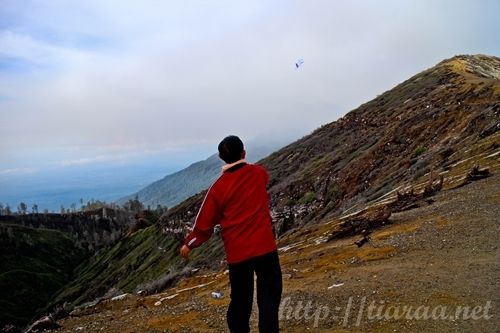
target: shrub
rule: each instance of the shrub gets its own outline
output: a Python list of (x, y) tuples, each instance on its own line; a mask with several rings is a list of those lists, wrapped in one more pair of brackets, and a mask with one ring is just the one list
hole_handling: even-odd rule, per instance
[(421, 155), (426, 151), (425, 147), (419, 146), (415, 149), (415, 150), (413, 154), (413, 157), (417, 157)]
[(181, 277), (186, 276), (191, 269), (188, 265), (184, 269), (180, 270), (172, 269), (167, 273), (161, 276), (157, 279), (153, 281), (136, 286), (136, 291), (142, 290), (145, 295), (149, 295), (153, 294), (158, 293), (170, 287), (176, 283)]
[(342, 197), (344, 193), (340, 186), (336, 183), (335, 183), (329, 187), (328, 190), (327, 194), (329, 199), (334, 201), (341, 198)]
[(312, 202), (316, 199), (316, 193), (311, 191), (307, 192), (306, 192), (303, 197), (299, 200), (299, 203), (304, 204), (308, 204)]

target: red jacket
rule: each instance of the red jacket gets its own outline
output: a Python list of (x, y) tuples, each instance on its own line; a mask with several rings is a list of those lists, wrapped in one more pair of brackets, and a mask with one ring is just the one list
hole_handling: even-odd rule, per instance
[(184, 244), (191, 248), (198, 247), (211, 237), (215, 224), (220, 224), (222, 236), (228, 263), (237, 263), (253, 257), (265, 254), (276, 250), (276, 243), (272, 228), (268, 197), (266, 189), (269, 177), (265, 169), (261, 166), (250, 164), (237, 164), (223, 173), (213, 184), (208, 191), (197, 216), (192, 230), (185, 239)]

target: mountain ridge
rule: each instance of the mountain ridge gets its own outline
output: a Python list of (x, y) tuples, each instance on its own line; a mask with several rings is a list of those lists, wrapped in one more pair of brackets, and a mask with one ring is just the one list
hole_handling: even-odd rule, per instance
[[(467, 174), (474, 165), (487, 166), (494, 173), (499, 170), (498, 156), (500, 149), (500, 81), (496, 73), (500, 67), (500, 58), (487, 56), (457, 56), (446, 60), (414, 76), (370, 101), (361, 105), (336, 121), (324, 125), (310, 134), (280, 149), (258, 162), (267, 168), (271, 177), (268, 189), (274, 226), (280, 246), (304, 242), (314, 244), (340, 225), (338, 217), (370, 206), (397, 199), (397, 191), (412, 188), (419, 193), (424, 190), (425, 184), (440, 176), (444, 178), (443, 191), (467, 184)], [(132, 282), (141, 284), (136, 275), (129, 277), (131, 270), (138, 267), (153, 281), (171, 273), (168, 268), (181, 272), (186, 267), (195, 271), (202, 269), (203, 275), (194, 274), (196, 281), (210, 280), (206, 274), (224, 270), (222, 243), (217, 233), (210, 242), (193, 251), (193, 266), (180, 260), (175, 254), (186, 231), (190, 228), (204, 196), (202, 191), (171, 208), (160, 219), (159, 223), (131, 235), (109, 249), (104, 249), (90, 261), (83, 263), (78, 269), (82, 276), (59, 294), (58, 302), (88, 301), (119, 285), (124, 293), (136, 292)], [(358, 254), (352, 246), (352, 238), (332, 241), (328, 244), (344, 244), (346, 253), (342, 260), (348, 260), (350, 254), (362, 261), (381, 260), (389, 257), (393, 250), (384, 245), (387, 252), (379, 253), (376, 248), (363, 249)], [(299, 285), (301, 280), (295, 280), (294, 257), (289, 257), (284, 267), (294, 283)], [(158, 240), (169, 245), (168, 260), (162, 258), (157, 245)], [(169, 326), (176, 315), (171, 314), (162, 320)], [(320, 270), (324, 262), (320, 259), (314, 267)], [(305, 264), (300, 267), (302, 275), (308, 272)], [(327, 271), (343, 265), (325, 266)], [(432, 207), (432, 199), (424, 203)], [(308, 234), (314, 234), (316, 238), (310, 240)], [(143, 244), (139, 248), (133, 244)], [(157, 269), (160, 262), (163, 268)], [(402, 229), (409, 227), (401, 224)]]
[[(208, 187), (220, 174), (220, 168), (224, 165), (216, 153), (204, 160), (195, 162), (183, 169), (168, 175), (152, 183), (135, 193), (119, 199), (118, 203), (122, 204), (131, 199), (138, 198), (145, 206), (149, 206), (153, 209), (160, 205), (164, 207), (172, 207), (193, 195), (202, 191)], [(271, 153), (280, 144), (274, 143), (266, 147), (256, 145), (251, 143), (244, 148), (247, 150), (247, 159), (253, 162)]]

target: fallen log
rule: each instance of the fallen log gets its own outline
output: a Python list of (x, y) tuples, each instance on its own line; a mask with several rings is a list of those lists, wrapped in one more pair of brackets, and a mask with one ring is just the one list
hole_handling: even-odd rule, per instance
[(488, 168), (484, 168), (482, 169), (478, 166), (480, 165), (474, 165), (471, 170), (467, 173), (466, 179), (469, 181), (473, 181), (485, 178), (490, 176), (490, 173)]
[(433, 176), (433, 172), (430, 172), (429, 176), (429, 180), (424, 188), (423, 192), (415, 193), (414, 189), (412, 188), (405, 192), (396, 191), (397, 196), (396, 200), (390, 203), (389, 205), (393, 213), (394, 212), (399, 212), (412, 209), (426, 206), (435, 202), (430, 197), (442, 190), (444, 181), (443, 175), (441, 175), (437, 181), (434, 181)]
[(41, 332), (45, 330), (52, 330), (57, 329), (63, 327), (57, 323), (53, 318), (53, 317), (49, 315), (41, 318), (33, 323), (28, 329), (25, 333), (30, 333)]
[(327, 238), (327, 242), (335, 239), (348, 237), (360, 234), (363, 232), (368, 232), (386, 224), (392, 212), (388, 204), (383, 206), (379, 206), (371, 207), (354, 216), (350, 216), (338, 225), (339, 229), (332, 232)]
[(440, 175), (438, 182), (434, 182), (433, 178), (433, 174), (432, 170), (429, 174), (429, 180), (427, 184), (424, 189), (423, 196), (425, 198), (433, 195), (437, 192), (441, 190), (443, 186), (444, 179), (443, 175)]
[(486, 178), (492, 175), (487, 167), (482, 169), (478, 165), (474, 165), (468, 173), (462, 178), (460, 183), (452, 188), (456, 189), (454, 188), (459, 188), (471, 183), (471, 182)]

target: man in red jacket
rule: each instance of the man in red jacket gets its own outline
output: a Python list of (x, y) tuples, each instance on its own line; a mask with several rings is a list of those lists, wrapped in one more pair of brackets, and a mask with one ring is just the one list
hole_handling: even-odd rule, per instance
[(259, 331), (269, 333), (279, 332), (278, 313), (282, 290), (282, 278), (275, 238), (272, 229), (268, 197), (266, 189), (269, 177), (264, 167), (247, 163), (244, 159), (246, 154), (241, 140), (236, 136), (228, 136), (222, 140), (218, 147), (219, 157), (227, 163), (223, 167), (222, 174), (209, 189), (196, 218), (192, 231), (188, 234), (180, 251), (182, 257), (187, 257), (191, 249), (199, 246), (209, 239), (215, 225), (219, 224), (229, 267), (229, 276), (231, 287), (231, 299), (227, 313), (227, 322), (231, 333), (243, 333), (250, 332), (249, 321), (252, 309), (254, 280), (254, 272), (257, 277), (257, 302), (259, 309)]

